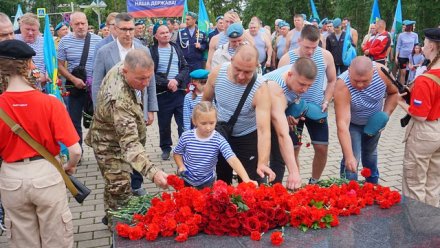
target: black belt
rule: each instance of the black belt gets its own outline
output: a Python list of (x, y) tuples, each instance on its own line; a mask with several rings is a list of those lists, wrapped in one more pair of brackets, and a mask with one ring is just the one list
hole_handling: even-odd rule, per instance
[(34, 157), (22, 159), (20, 160), (14, 161), (14, 163), (19, 162), (25, 162), (25, 160), (33, 161), (43, 159), (45, 158), (42, 156), (34, 156)]

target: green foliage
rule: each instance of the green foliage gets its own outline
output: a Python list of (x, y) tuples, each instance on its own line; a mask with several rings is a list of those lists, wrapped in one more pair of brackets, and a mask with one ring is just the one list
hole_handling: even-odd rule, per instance
[(242, 198), (241, 195), (233, 195), (231, 199), (231, 202), (236, 205), (239, 211), (241, 212), (249, 210), (249, 208), (245, 203)]

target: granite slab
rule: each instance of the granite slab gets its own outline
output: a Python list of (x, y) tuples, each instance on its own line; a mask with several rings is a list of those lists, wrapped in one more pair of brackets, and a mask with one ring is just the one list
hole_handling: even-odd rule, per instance
[[(311, 230), (303, 232), (298, 229), (289, 227), (285, 228), (285, 233), (284, 242), (280, 247), (357, 247), (361, 248), (390, 247), (440, 247), (440, 208), (433, 207), (412, 199), (402, 197), (402, 202), (390, 209), (384, 210), (375, 205), (362, 209), (361, 214), (357, 216), (340, 217), (340, 225), (331, 229)], [(113, 235), (113, 248), (171, 247), (188, 248), (208, 247), (212, 248), (235, 247), (250, 247), (255, 248), (272, 246), (270, 242), (270, 234), (273, 230), (268, 233), (264, 234), (261, 241), (252, 241), (249, 236), (240, 237), (218, 236), (199, 234), (197, 236), (191, 237), (184, 243), (178, 243), (172, 238), (158, 238), (155, 242), (150, 242), (145, 240), (133, 241)]]

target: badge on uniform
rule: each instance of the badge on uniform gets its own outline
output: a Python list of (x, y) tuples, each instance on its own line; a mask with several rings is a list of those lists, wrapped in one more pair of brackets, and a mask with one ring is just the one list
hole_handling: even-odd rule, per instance
[(415, 106), (421, 106), (422, 105), (422, 101), (420, 100), (414, 99), (413, 103), (414, 103)]

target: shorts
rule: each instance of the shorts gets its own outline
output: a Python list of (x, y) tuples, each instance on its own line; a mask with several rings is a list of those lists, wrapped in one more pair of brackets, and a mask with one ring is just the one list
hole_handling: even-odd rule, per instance
[(409, 62), (409, 58), (404, 58), (398, 57), (398, 63), (399, 69), (406, 69), (407, 66)]
[(327, 118), (322, 120), (323, 121), (317, 121), (306, 118), (305, 121), (300, 121), (296, 127), (297, 130), (296, 133), (293, 131), (290, 132), (290, 135), (293, 141), (294, 146), (297, 147), (301, 145), (300, 141), (299, 136), (302, 136), (303, 129), (305, 124), (309, 133), (312, 145), (313, 144), (317, 144), (328, 145), (329, 141), (329, 132)]

